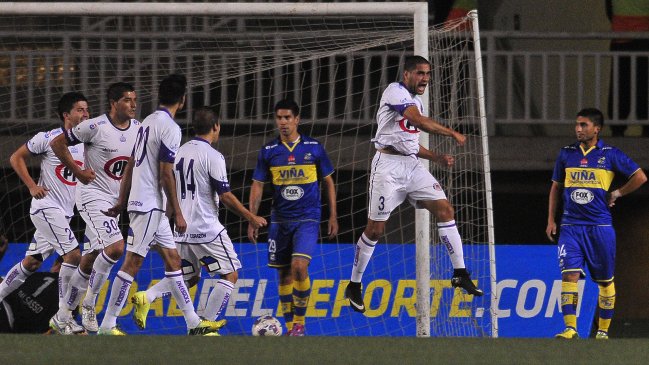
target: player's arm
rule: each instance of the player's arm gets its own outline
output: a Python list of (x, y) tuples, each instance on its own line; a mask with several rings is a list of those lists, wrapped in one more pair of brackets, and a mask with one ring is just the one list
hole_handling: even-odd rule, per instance
[(132, 172), (134, 167), (135, 161), (133, 157), (130, 157), (123, 173), (120, 185), (120, 189), (117, 201), (115, 205), (111, 208), (106, 211), (100, 211), (105, 215), (113, 217), (116, 217), (125, 209), (130, 191), (132, 179)]
[(421, 158), (426, 159), (439, 164), (444, 167), (449, 167), (453, 165), (455, 161), (453, 156), (445, 154), (438, 154), (428, 149), (421, 145), (419, 147), (419, 151), (416, 155)]
[(172, 212), (171, 213), (174, 219), (175, 230), (179, 233), (183, 233), (187, 230), (187, 225), (179, 205), (177, 194), (173, 163), (161, 161), (159, 162), (160, 174), (160, 182), (169, 203), (168, 206)]
[(546, 234), (550, 241), (554, 242), (554, 235), (555, 237), (557, 232), (556, 217), (555, 217), (557, 210), (558, 204), (563, 186), (557, 182), (553, 180), (549, 195), (548, 212), (548, 218), (546, 230)]
[(412, 125), (428, 133), (442, 135), (451, 137), (455, 139), (459, 145), (464, 145), (466, 138), (463, 134), (446, 127), (431, 118), (423, 116), (415, 105), (411, 105), (404, 110), (403, 116), (407, 118)]
[(70, 145), (66, 137), (66, 133), (62, 133), (53, 139), (50, 145), (54, 153), (59, 159), (73, 174), (79, 181), (85, 185), (94, 180), (96, 176), (94, 171), (90, 168), (86, 169), (82, 169), (75, 161), (68, 149), (69, 145)]
[[(256, 215), (259, 209), (263, 192), (263, 182), (255, 180), (253, 180), (251, 187), (249, 201), (249, 210), (252, 214)], [(247, 231), (249, 240), (253, 243), (257, 243), (258, 231), (258, 227), (256, 228), (250, 223)]]
[(327, 196), (329, 209), (328, 232), (328, 238), (333, 239), (338, 233), (339, 227), (337, 219), (336, 193), (335, 188), (335, 183), (333, 179), (332, 175), (328, 175), (323, 179)]
[(636, 190), (641, 186), (647, 181), (646, 175), (642, 169), (638, 169), (627, 181), (623, 186), (615, 190), (609, 194), (608, 204), (610, 208), (615, 205), (616, 199), (631, 193)]
[(39, 186), (30, 175), (25, 161), (32, 154), (27, 147), (26, 144), (24, 144), (16, 150), (10, 157), (10, 163), (13, 169), (29, 190), (31, 196), (36, 199), (40, 199), (44, 198), (49, 190), (44, 186)]
[(219, 198), (224, 204), (228, 209), (234, 212), (239, 216), (247, 220), (251, 226), (255, 229), (265, 226), (267, 223), (265, 218), (258, 216), (247, 209), (243, 205), (239, 200), (233, 193), (229, 191), (219, 195)]

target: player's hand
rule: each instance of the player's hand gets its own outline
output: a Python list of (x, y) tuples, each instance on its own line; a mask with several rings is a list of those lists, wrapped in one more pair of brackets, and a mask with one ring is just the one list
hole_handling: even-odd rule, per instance
[(328, 239), (333, 239), (338, 234), (339, 228), (338, 224), (337, 219), (336, 217), (330, 217), (328, 223)]
[(546, 234), (548, 238), (551, 242), (555, 242), (554, 236), (556, 236), (557, 228), (556, 223), (552, 222), (549, 222), (546, 228)]
[(44, 198), (49, 190), (46, 187), (37, 185), (29, 189), (30, 193), (31, 196), (36, 199), (40, 199)]
[(257, 243), (258, 233), (258, 228), (256, 228), (251, 224), (248, 225), (247, 233), (249, 241), (256, 244)]
[(454, 157), (450, 155), (442, 154), (437, 156), (436, 162), (443, 167), (450, 167), (454, 165), (455, 161)]
[(463, 146), (465, 144), (466, 140), (466, 136), (458, 132), (454, 132), (453, 135), (453, 137), (456, 141), (459, 146)]
[(252, 226), (253, 226), (253, 228), (257, 230), (262, 227), (264, 227), (268, 224), (267, 223), (266, 219), (260, 216), (258, 216), (254, 215), (250, 221), (249, 219), (249, 227)]
[(76, 173), (75, 172), (75, 176), (82, 184), (86, 185), (93, 181), (96, 177), (94, 170), (90, 169), (87, 169), (81, 170)]
[(101, 210), (100, 210), (104, 215), (112, 217), (117, 217), (124, 209), (124, 204), (120, 202), (118, 202), (111, 208), (105, 211)]
[(610, 193), (608, 200), (608, 205), (609, 207), (613, 207), (615, 204), (616, 199), (622, 196), (619, 190), (614, 190), (614, 191)]
[(174, 214), (175, 231), (181, 234), (185, 233), (187, 229), (187, 224), (182, 214), (183, 213), (178, 212), (178, 214)]

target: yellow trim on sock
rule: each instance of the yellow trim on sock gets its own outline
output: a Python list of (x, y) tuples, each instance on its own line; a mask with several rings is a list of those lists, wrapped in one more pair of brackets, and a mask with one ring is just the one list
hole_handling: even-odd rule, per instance
[(279, 289), (278, 287), (280, 297), (281, 296), (286, 295), (292, 295), (293, 291), (293, 284), (289, 284), (287, 285), (279, 285)]
[(308, 276), (305, 280), (301, 281), (294, 281), (293, 287), (297, 290), (300, 291), (306, 291), (310, 289), (311, 285), (310, 279)]

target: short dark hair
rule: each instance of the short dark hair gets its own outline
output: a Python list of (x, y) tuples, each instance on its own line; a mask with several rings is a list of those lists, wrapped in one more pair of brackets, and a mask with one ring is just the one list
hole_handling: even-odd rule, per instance
[(85, 101), (87, 104), (87, 99), (82, 93), (78, 92), (70, 92), (63, 94), (58, 103), (57, 108), (57, 113), (61, 121), (65, 121), (63, 113), (69, 113), (73, 108), (75, 103), (81, 101)]
[(117, 101), (122, 98), (125, 92), (132, 92), (136, 90), (131, 84), (123, 82), (112, 83), (108, 88), (107, 93), (107, 99), (109, 106), (112, 101)]
[(591, 120), (595, 126), (600, 126), (598, 127), (603, 128), (604, 124), (604, 118), (603, 114), (599, 109), (595, 108), (584, 108), (578, 112), (576, 116), (579, 117), (583, 117), (587, 118)]
[(219, 125), (219, 120), (215, 111), (208, 107), (200, 107), (194, 111), (192, 123), (193, 130), (195, 135), (204, 135), (210, 132), (214, 125)]
[(173, 105), (179, 103), (182, 99), (186, 92), (187, 81), (185, 76), (181, 74), (171, 74), (163, 79), (159, 85), (158, 96), (159, 104), (168, 106)]
[(421, 56), (417, 55), (409, 55), (411, 56), (406, 56), (404, 60), (404, 71), (412, 71), (416, 69), (417, 65), (421, 64), (425, 64), (430, 65), (430, 62), (425, 58)]
[(283, 109), (287, 109), (291, 110), (294, 116), (299, 116), (300, 109), (298, 105), (294, 100), (288, 99), (282, 99), (276, 103), (274, 109), (275, 114), (278, 110)]

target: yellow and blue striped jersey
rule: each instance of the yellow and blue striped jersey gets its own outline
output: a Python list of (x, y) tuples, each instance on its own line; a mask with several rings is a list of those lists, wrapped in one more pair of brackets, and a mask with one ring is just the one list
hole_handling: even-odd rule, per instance
[(321, 215), (321, 209), (319, 185), (319, 179), (333, 174), (334, 168), (322, 145), (316, 140), (307, 136), (301, 135), (294, 144), (287, 144), (277, 138), (263, 146), (259, 152), (257, 163), (253, 176), (253, 180), (271, 183), (273, 188), (273, 199), (271, 215), (271, 221), (276, 222), (307, 220), (319, 220)]
[(556, 162), (552, 180), (563, 185), (563, 194), (564, 210), (561, 224), (604, 225), (613, 224), (607, 200), (607, 194), (616, 172), (628, 178), (641, 168), (625, 154), (615, 147), (606, 144), (600, 140), (596, 145), (586, 150), (578, 143), (563, 147)]

